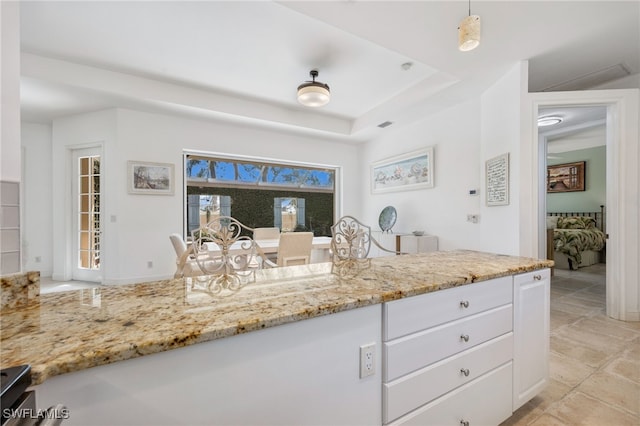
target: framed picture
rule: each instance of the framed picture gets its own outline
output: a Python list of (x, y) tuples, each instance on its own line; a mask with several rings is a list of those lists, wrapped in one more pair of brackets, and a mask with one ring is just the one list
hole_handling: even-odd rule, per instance
[(487, 206), (492, 206), (509, 205), (509, 152), (486, 161), (486, 202)]
[(434, 187), (434, 147), (428, 147), (423, 149), (411, 152), (376, 162), (371, 165), (371, 190), (373, 194), (386, 192), (430, 188)]
[(172, 195), (174, 192), (174, 164), (168, 163), (159, 163), (132, 161), (128, 161), (128, 192), (132, 194), (165, 195)]
[(586, 161), (581, 161), (579, 162), (569, 163), (547, 166), (547, 192), (550, 193), (571, 192), (578, 191), (585, 191), (585, 171)]

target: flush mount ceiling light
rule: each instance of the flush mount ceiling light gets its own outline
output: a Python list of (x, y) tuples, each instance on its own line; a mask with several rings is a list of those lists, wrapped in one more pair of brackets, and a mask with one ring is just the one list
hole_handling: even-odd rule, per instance
[(297, 93), (298, 101), (303, 105), (310, 107), (318, 107), (326, 105), (330, 100), (330, 90), (327, 84), (315, 81), (315, 79), (318, 75), (318, 70), (310, 70), (310, 76), (312, 77), (312, 81), (308, 81), (298, 86)]
[(543, 127), (550, 126), (561, 123), (563, 120), (563, 118), (559, 116), (545, 116), (547, 117), (542, 117), (538, 118), (537, 123), (539, 127)]
[(458, 46), (460, 51), (469, 51), (475, 49), (480, 43), (480, 33), (481, 25), (480, 16), (476, 15), (471, 15), (470, 0), (469, 1), (469, 15), (462, 20), (458, 28)]

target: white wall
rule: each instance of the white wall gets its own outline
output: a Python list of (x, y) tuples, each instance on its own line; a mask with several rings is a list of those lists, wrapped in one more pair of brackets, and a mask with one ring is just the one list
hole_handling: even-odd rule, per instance
[(0, 275), (18, 273), (22, 270), (20, 235), (21, 230), (20, 217), (21, 190), (20, 185), (21, 158), (20, 149), (20, 56), (19, 3), (2, 1), (0, 5), (0, 50), (1, 54), (0, 69), (0, 95), (1, 99), (0, 116), (0, 180), (2, 184), (0, 207)]
[[(528, 232), (520, 228), (519, 216), (520, 208), (520, 198), (527, 195), (520, 193), (520, 174), (524, 167), (531, 166), (521, 164), (520, 147), (521, 117), (521, 105), (523, 96), (527, 93), (527, 63), (518, 63), (481, 96), (481, 172), (483, 184), (481, 211), (480, 245), (484, 251), (513, 255), (521, 255), (520, 246), (521, 231)], [(509, 205), (486, 207), (485, 161), (509, 152), (510, 175), (509, 180)]]
[[(379, 231), (378, 218), (383, 207), (391, 205), (397, 209), (398, 217), (393, 232), (409, 232), (413, 230), (422, 230), (439, 238), (439, 250), (462, 249), (482, 249), (478, 236), (481, 225), (465, 221), (468, 213), (480, 213), (480, 197), (467, 195), (470, 189), (480, 189), (480, 101), (476, 99), (465, 102), (426, 118), (410, 126), (397, 129), (388, 127), (381, 136), (367, 143), (363, 148), (362, 163), (360, 177), (362, 181), (362, 221)], [(428, 146), (434, 146), (434, 188), (377, 194), (371, 194), (369, 165), (373, 162)], [(353, 214), (346, 209), (344, 214)]]
[[(98, 142), (104, 146), (102, 187), (103, 193), (102, 221), (104, 228), (101, 260), (103, 269), (103, 283), (121, 283), (169, 278), (175, 271), (175, 254), (169, 241), (169, 234), (183, 231), (183, 177), (182, 154), (184, 149), (252, 156), (338, 166), (343, 168), (342, 195), (344, 210), (361, 214), (357, 195), (360, 189), (359, 179), (358, 148), (354, 145), (249, 127), (120, 109), (116, 109), (55, 120), (53, 126), (53, 201), (54, 257), (54, 279), (69, 279), (70, 265), (64, 258), (69, 258), (70, 200), (68, 193), (69, 184), (67, 174), (70, 148)], [(175, 195), (169, 196), (127, 194), (127, 164), (129, 160), (173, 163), (176, 171)], [(146, 267), (150, 260), (154, 267)]]
[[(480, 97), (460, 104), (429, 117), (409, 127), (396, 130), (391, 127), (381, 136), (367, 143), (363, 148), (361, 177), (363, 181), (363, 220), (377, 229), (379, 211), (391, 204), (398, 210), (398, 219), (393, 231), (408, 232), (418, 229), (439, 237), (439, 250), (472, 249), (514, 255), (520, 255), (522, 234), (528, 232), (519, 225), (521, 191), (519, 173), (522, 167), (520, 163), (521, 101), (527, 90), (527, 63), (518, 63)], [(430, 145), (435, 146), (435, 187), (431, 189), (375, 194), (370, 193), (369, 185), (370, 179), (368, 165), (372, 162)], [(510, 204), (505, 206), (486, 207), (485, 161), (505, 153), (510, 153)], [(467, 222), (467, 214), (479, 214), (481, 218), (477, 224)], [(479, 189), (479, 196), (468, 196), (470, 189)]]
[(0, 5), (1, 55), (1, 99), (2, 103), (1, 112), (1, 139), (0, 180), (16, 182), (20, 182), (20, 34), (19, 25), (20, 19), (19, 2), (13, 2), (1, 1)]
[[(23, 202), (22, 243), (23, 270), (28, 271), (39, 270), (42, 276), (51, 276), (53, 269), (52, 244), (52, 201), (52, 130), (51, 125), (28, 123), (23, 122), (21, 128), (23, 166), (22, 175), (22, 183), (25, 187)], [(40, 259), (39, 263), (36, 258)]]
[[(55, 119), (52, 128), (52, 181), (53, 259), (53, 271), (52, 278), (58, 280), (67, 280), (72, 278), (71, 258), (75, 259), (71, 252), (72, 211), (71, 206), (71, 154), (73, 149), (99, 146), (103, 148), (101, 170), (109, 171), (111, 158), (114, 157), (118, 146), (116, 137), (117, 115), (115, 110), (106, 110), (81, 115)], [(116, 207), (117, 198), (111, 190), (111, 183), (108, 178), (101, 181), (102, 204), (109, 207), (103, 214), (103, 229), (101, 259), (102, 264), (111, 265), (103, 270), (103, 280), (109, 275), (119, 272), (112, 269), (117, 263), (111, 259), (117, 259), (121, 254), (126, 257), (127, 253), (118, 253), (115, 249), (114, 242), (120, 238), (114, 233), (118, 227), (113, 227), (109, 220), (109, 210)]]

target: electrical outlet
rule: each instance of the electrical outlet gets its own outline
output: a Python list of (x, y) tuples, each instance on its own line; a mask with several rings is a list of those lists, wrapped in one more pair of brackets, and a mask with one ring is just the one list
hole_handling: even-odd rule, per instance
[(153, 266), (153, 262), (152, 261), (148, 261), (147, 263), (147, 267), (150, 268), (154, 267)]
[(479, 221), (479, 215), (477, 214), (467, 214), (467, 221), (473, 223), (478, 223)]
[(360, 346), (360, 378), (364, 378), (375, 374), (375, 343), (371, 343), (364, 345)]

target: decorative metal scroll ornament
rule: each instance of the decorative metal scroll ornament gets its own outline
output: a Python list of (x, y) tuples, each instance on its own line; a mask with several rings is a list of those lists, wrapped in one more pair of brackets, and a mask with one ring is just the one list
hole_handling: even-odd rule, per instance
[(232, 217), (222, 216), (208, 223), (203, 227), (192, 231), (193, 249), (198, 267), (202, 270), (205, 276), (199, 276), (194, 281), (194, 291), (202, 291), (212, 294), (217, 294), (225, 290), (237, 291), (247, 284), (255, 281), (256, 271), (264, 266), (265, 255), (255, 241), (247, 236), (242, 236), (243, 229), (253, 233), (253, 228), (247, 227)]
[(371, 228), (363, 224), (352, 216), (344, 216), (335, 224), (331, 227), (332, 235), (331, 245), (332, 257), (332, 273), (342, 276), (356, 275), (361, 270), (369, 268), (372, 260), (368, 258), (371, 242)]

